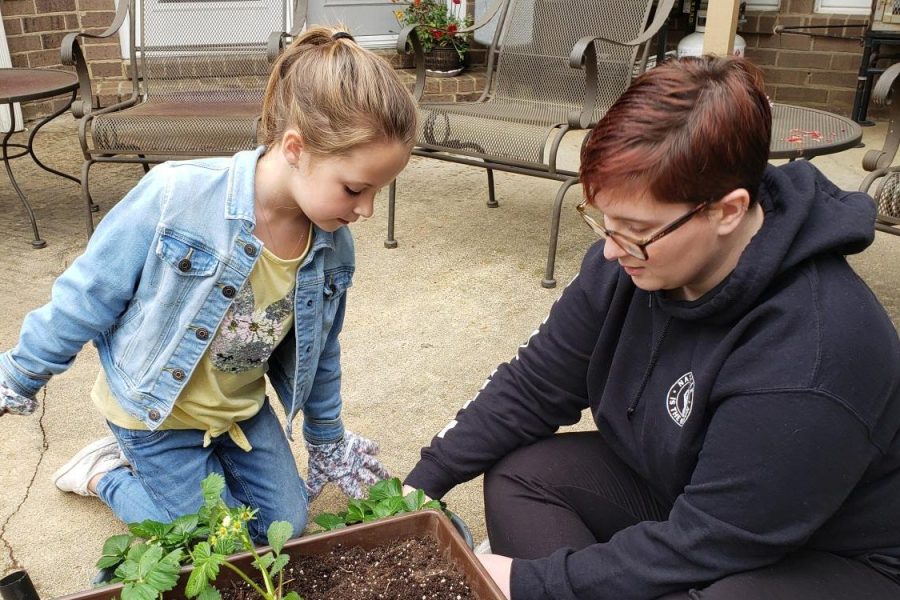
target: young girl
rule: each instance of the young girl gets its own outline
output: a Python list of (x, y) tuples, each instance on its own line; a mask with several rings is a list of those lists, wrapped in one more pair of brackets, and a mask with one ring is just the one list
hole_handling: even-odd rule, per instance
[[(53, 476), (60, 490), (101, 497), (125, 523), (150, 519), (166, 521), (197, 510), (202, 503), (200, 481), (211, 472), (220, 472), (227, 480), (226, 501), (259, 510), (250, 533), (261, 541), (271, 521), (288, 520), (298, 536), (305, 528), (308, 502), (331, 480), (350, 496), (361, 496), (361, 487), (387, 476), (374, 443), (345, 430), (341, 421), (339, 334), (354, 270), (354, 247), (347, 225), (372, 214), (375, 194), (407, 165), (415, 134), (415, 104), (388, 63), (359, 47), (348, 33), (317, 27), (297, 38), (274, 65), (263, 105), (264, 146), (229, 157), (165, 163), (153, 169), (103, 220), (82, 256), (54, 283), (51, 302), (25, 317), (18, 346), (0, 356), (0, 413), (29, 414), (36, 408), (35, 394), (55, 375), (64, 371), (87, 340), (96, 343), (103, 368), (92, 391), (92, 399), (115, 435), (89, 445)], [(286, 411), (289, 436), (296, 413), (303, 411), (303, 433), (309, 454), (309, 475), (305, 486), (265, 390), (266, 374)]]

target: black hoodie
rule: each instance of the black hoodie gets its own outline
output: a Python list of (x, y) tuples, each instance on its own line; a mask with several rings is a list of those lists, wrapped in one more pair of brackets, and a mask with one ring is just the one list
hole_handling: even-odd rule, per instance
[(808, 162), (766, 169), (759, 196), (765, 220), (727, 279), (696, 301), (680, 301), (638, 289), (616, 263), (604, 260), (602, 241), (588, 251), (580, 272), (553, 307), (549, 316), (511, 362), (500, 366), (483, 389), (432, 442), (405, 482), (436, 497), (481, 473), (516, 448), (553, 434), (561, 425), (574, 424), (588, 407), (606, 441), (672, 508), (666, 521), (644, 522), (622, 530), (611, 539), (579, 551), (564, 548), (543, 559), (512, 562), (512, 598), (645, 600), (773, 563), (800, 547), (859, 557), (889, 574), (900, 573), (900, 348), (897, 333), (882, 306), (842, 256), (864, 250), (873, 240), (874, 205), (868, 195), (840, 191)]

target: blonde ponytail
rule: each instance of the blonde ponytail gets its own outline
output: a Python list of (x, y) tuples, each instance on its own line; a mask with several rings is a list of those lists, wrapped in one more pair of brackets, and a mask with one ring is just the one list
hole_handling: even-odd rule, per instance
[(276, 61), (269, 79), (263, 104), (262, 123), (265, 144), (270, 146), (278, 142), (285, 131), (292, 128), (298, 130), (304, 141), (304, 150), (315, 156), (342, 155), (360, 145), (380, 141), (395, 141), (412, 147), (416, 131), (416, 109), (414, 100), (393, 69), (385, 60), (362, 48), (349, 35), (335, 36), (340, 30), (318, 25), (298, 36)]

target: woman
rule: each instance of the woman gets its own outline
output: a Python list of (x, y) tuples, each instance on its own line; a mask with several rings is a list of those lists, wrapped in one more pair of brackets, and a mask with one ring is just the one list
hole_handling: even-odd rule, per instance
[[(887, 314), (842, 256), (863, 250), (873, 239), (874, 206), (865, 194), (841, 192), (806, 161), (767, 167), (772, 116), (759, 71), (745, 60), (709, 57), (668, 63), (646, 73), (618, 100), (594, 130), (582, 152), (581, 174), (586, 200), (578, 208), (587, 224), (605, 239), (589, 249), (581, 269), (538, 330), (432, 442), (405, 482), (439, 498), (454, 486), (484, 472), (487, 530), (493, 553), (481, 559), (511, 599), (682, 599), (861, 598), (883, 600), (900, 597), (900, 342)], [(576, 422), (590, 408), (598, 431), (553, 435), (560, 426)]]

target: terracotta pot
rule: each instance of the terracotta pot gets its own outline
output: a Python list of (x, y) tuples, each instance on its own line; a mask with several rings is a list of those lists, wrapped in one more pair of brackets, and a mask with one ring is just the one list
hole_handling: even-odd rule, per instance
[[(429, 537), (435, 540), (442, 553), (462, 572), (475, 596), (480, 600), (504, 600), (504, 596), (490, 577), (460, 533), (444, 514), (435, 510), (424, 510), (294, 539), (287, 542), (282, 552), (291, 557), (324, 555), (337, 546), (348, 547), (358, 546), (366, 549), (373, 548), (393, 539), (408, 537)], [(122, 584), (113, 584), (61, 597), (57, 600), (114, 600), (120, 596)], [(179, 584), (174, 590), (165, 594), (165, 600), (185, 600), (184, 589), (191, 567), (184, 567)], [(249, 573), (253, 571), (251, 553), (234, 554), (227, 559)], [(222, 569), (216, 584), (222, 585), (228, 582), (237, 580), (237, 576), (230, 570)], [(259, 553), (264, 554), (268, 548), (260, 548)]]

